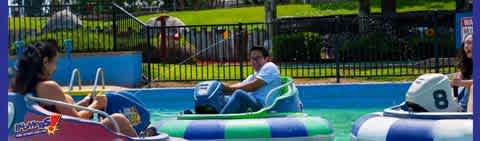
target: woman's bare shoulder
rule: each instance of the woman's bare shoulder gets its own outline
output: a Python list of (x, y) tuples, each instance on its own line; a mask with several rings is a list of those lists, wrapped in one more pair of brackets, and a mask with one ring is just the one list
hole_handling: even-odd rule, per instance
[(43, 81), (39, 83), (38, 82), (37, 89), (40, 85), (40, 87), (60, 87), (59, 84), (54, 81), (50, 80), (46, 81)]
[(36, 91), (38, 96), (40, 97), (51, 98), (61, 96), (63, 96), (63, 91), (62, 93), (61, 87), (59, 84), (54, 81), (42, 81), (44, 82), (40, 82), (36, 87)]

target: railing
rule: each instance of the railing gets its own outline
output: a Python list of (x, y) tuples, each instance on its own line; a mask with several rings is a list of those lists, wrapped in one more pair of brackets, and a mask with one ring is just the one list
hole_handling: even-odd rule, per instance
[(75, 81), (75, 78), (77, 78), (77, 83), (80, 91), (82, 89), (82, 85), (81, 82), (82, 82), (80, 73), (79, 69), (75, 68), (72, 72), (70, 82), (69, 80), (68, 94), (71, 95), (72, 95), (72, 93)]
[[(421, 12), (418, 16), (406, 15), (399, 15), (398, 17), (386, 18), (373, 16), (364, 18), (355, 17), (349, 18), (337, 17), (333, 17), (318, 19), (308, 19), (282, 20), (277, 26), (276, 34), (273, 40), (274, 44), (273, 52), (275, 61), (277, 61), (280, 67), (282, 75), (292, 76), (297, 78), (301, 77), (308, 78), (327, 78), (336, 77), (338, 81), (341, 78), (345, 78), (399, 76), (415, 76), (427, 73), (450, 73), (456, 71), (454, 58), (456, 54), (455, 41), (453, 27), (453, 14), (446, 12), (432, 12), (426, 14)], [(367, 28), (363, 31), (359, 28), (361, 21), (369, 21), (365, 23)], [(433, 35), (427, 35), (431, 31), (435, 31)]]
[(97, 92), (96, 90), (98, 85), (98, 80), (101, 79), (101, 83), (103, 84), (101, 84), (103, 89), (105, 89), (105, 85), (104, 72), (102, 68), (97, 68), (97, 69), (94, 82), (92, 96), (93, 100), (97, 99), (96, 98)]
[[(451, 73), (456, 71), (454, 64), (456, 51), (453, 25), (454, 17), (452, 12), (446, 11), (400, 14), (396, 17), (383, 17), (375, 14), (369, 17), (358, 17), (353, 15), (322, 17), (281, 19), (272, 23), (249, 23), (206, 25), (198, 25), (159, 27), (148, 25), (117, 4), (111, 4), (103, 7), (110, 10), (102, 13), (92, 12), (94, 16), (88, 14), (78, 14), (89, 23), (95, 23), (103, 26), (102, 33), (112, 38), (105, 39), (99, 38), (93, 40), (84, 35), (73, 38), (74, 43), (73, 52), (90, 51), (143, 51), (143, 70), (149, 81), (179, 81), (202, 80), (241, 80), (254, 72), (250, 66), (248, 50), (254, 46), (264, 46), (270, 38), (274, 45), (269, 48), (272, 61), (279, 66), (281, 75), (290, 76), (296, 78), (336, 78), (369, 77), (402, 76), (414, 76), (429, 72), (444, 73)], [(85, 41), (97, 43), (100, 49), (93, 49), (79, 43)], [(12, 28), (16, 29), (19, 24), (14, 21), (26, 17), (13, 17)], [(267, 27), (273, 27), (274, 37), (268, 37)], [(68, 36), (81, 33), (74, 30), (68, 30)], [(27, 37), (41, 37), (50, 35), (35, 34)], [(429, 30), (436, 31), (434, 36), (426, 35)], [(102, 17), (106, 20), (92, 21), (87, 20)], [(81, 31), (92, 29), (82, 25)], [(18, 39), (10, 37), (12, 42)], [(18, 36), (15, 32), (10, 36)], [(27, 45), (32, 40), (26, 40)], [(19, 25), (27, 25), (23, 22)]]
[(116, 4), (113, 4), (113, 8), (112, 12), (113, 22), (112, 26), (114, 39), (113, 40), (114, 46), (114, 50), (119, 51), (128, 51), (133, 50), (143, 51), (151, 46), (147, 43), (149, 39), (147, 35), (149, 31), (147, 26), (143, 22), (121, 7)]
[[(248, 49), (256, 45), (263, 46), (267, 34), (263, 23), (251, 23), (247, 24), (234, 24), (189, 26), (173, 27), (150, 27), (150, 37), (152, 37), (150, 44), (153, 45), (153, 51), (148, 53), (149, 58), (150, 72), (152, 80), (208, 80), (213, 76), (216, 78), (226, 80), (236, 80), (245, 78), (243, 74), (247, 74), (247, 69), (246, 64), (248, 56)], [(210, 72), (217, 72), (216, 74)]]
[[(381, 25), (368, 25), (370, 28), (362, 32), (358, 30), (358, 24), (343, 23), (340, 19), (334, 19), (330, 21), (314, 22), (309, 23), (302, 21), (272, 24), (275, 28), (275, 34), (273, 38), (273, 46), (270, 50), (272, 59), (280, 68), (281, 75), (289, 76), (297, 78), (338, 78), (369, 77), (400, 76), (415, 76), (427, 73), (451, 73), (456, 71), (455, 62), (456, 49), (452, 25), (390, 25), (394, 27), (385, 26), (382, 22), (377, 22)], [(248, 50), (255, 45), (263, 46), (267, 40), (267, 24), (259, 23), (252, 24), (212, 25), (171, 27), (151, 27), (150, 34), (152, 38), (153, 51), (147, 53), (149, 57), (147, 62), (148, 68), (144, 67), (144, 71), (153, 81), (178, 81), (219, 79), (224, 80), (241, 80), (253, 72), (248, 62)], [(428, 30), (433, 30), (437, 33), (433, 36), (427, 35)], [(308, 27), (311, 25), (317, 28)]]
[[(112, 30), (112, 21), (111, 14), (112, 4), (98, 4), (96, 5), (42, 5), (33, 7), (31, 6), (9, 6), (9, 11), (25, 11), (23, 12), (12, 12), (9, 18), (9, 45), (12, 45), (16, 41), (22, 40), (29, 44), (42, 39), (56, 39), (59, 43), (60, 48), (64, 48), (63, 44), (60, 42), (66, 39), (73, 39), (73, 52), (95, 52), (112, 51), (114, 50)], [(14, 48), (11, 46), (10, 54), (14, 53)]]

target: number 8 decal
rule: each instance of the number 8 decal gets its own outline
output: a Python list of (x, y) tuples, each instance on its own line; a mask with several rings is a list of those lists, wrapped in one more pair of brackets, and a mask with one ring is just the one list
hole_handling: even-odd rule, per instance
[(448, 103), (447, 96), (446, 92), (443, 90), (436, 90), (438, 91), (434, 91), (433, 96), (435, 104), (435, 106), (439, 109), (444, 109), (448, 107)]

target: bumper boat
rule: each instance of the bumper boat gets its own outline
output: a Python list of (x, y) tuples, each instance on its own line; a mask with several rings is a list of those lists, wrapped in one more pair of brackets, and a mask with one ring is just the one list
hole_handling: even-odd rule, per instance
[[(163, 120), (153, 126), (159, 131), (166, 133), (173, 137), (184, 138), (188, 140), (322, 140), (327, 141), (334, 140), (334, 131), (330, 122), (320, 117), (311, 117), (303, 112), (302, 102), (300, 100), (298, 91), (292, 79), (287, 77), (282, 77), (282, 85), (271, 90), (266, 98), (264, 108), (258, 111), (236, 114), (179, 114), (174, 118)], [(194, 91), (194, 98), (197, 112), (198, 107), (207, 107), (207, 109), (218, 109), (218, 105), (224, 104), (223, 94), (219, 94), (221, 90), (221, 83), (212, 81), (198, 83)]]
[[(352, 141), (469, 141), (473, 140), (473, 116), (471, 112), (459, 112), (461, 108), (452, 95), (452, 91), (447, 77), (440, 74), (427, 74), (420, 77), (413, 82), (407, 93), (407, 102), (386, 109), (382, 112), (376, 112), (365, 115), (355, 121), (351, 133)], [(414, 99), (423, 99), (422, 96), (426, 98), (431, 100), (421, 104)], [(417, 112), (420, 106), (421, 112)]]
[[(115, 128), (111, 129), (104, 126), (96, 119), (103, 118), (108, 118), (113, 121), (110, 115), (114, 113), (120, 113), (126, 116), (139, 136), (145, 135), (150, 123), (150, 115), (143, 103), (136, 98), (133, 94), (126, 92), (110, 92), (104, 91), (104, 94), (107, 98), (107, 107), (102, 111), (77, 105), (36, 97), (32, 94), (23, 95), (14, 93), (8, 93), (8, 140), (30, 141), (33, 140), (61, 140), (82, 141), (86, 140), (93, 141), (155, 141), (181, 140), (185, 140), (180, 138), (173, 138), (164, 133), (159, 133), (155, 131), (150, 131), (150, 133), (154, 132), (155, 136), (132, 137), (126, 136), (120, 133), (119, 125), (114, 121), (113, 124)], [(63, 115), (49, 111), (40, 106), (39, 103), (60, 106), (93, 112), (94, 116), (93, 120), (89, 120)], [(94, 90), (87, 93), (92, 93), (92, 97), (95, 97), (96, 93)], [(95, 89), (97, 83), (94, 86)]]

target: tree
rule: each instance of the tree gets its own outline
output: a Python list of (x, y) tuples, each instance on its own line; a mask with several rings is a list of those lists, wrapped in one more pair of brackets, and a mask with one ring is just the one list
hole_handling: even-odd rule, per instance
[(396, 0), (381, 0), (381, 3), (382, 15), (388, 17), (394, 16), (396, 13)]
[(472, 0), (456, 0), (456, 11), (471, 11), (472, 9)]
[(42, 12), (42, 6), (43, 0), (25, 0), (23, 5), (25, 6), (25, 16), (41, 16)]
[(359, 0), (359, 16), (363, 17), (364, 16), (368, 16), (370, 13), (370, 0)]
[(370, 14), (370, 0), (359, 0), (359, 15), (360, 19), (359, 26), (360, 32), (364, 32), (368, 31), (368, 17)]

